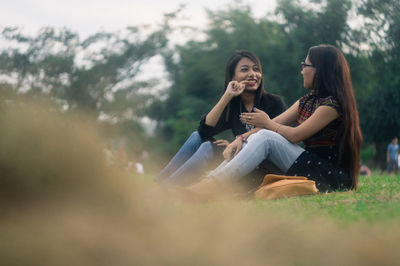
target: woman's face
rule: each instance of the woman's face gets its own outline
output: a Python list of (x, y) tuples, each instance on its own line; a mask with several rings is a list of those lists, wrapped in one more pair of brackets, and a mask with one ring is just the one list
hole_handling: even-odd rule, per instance
[(248, 91), (256, 91), (260, 85), (262, 78), (262, 74), (260, 70), (259, 66), (250, 59), (246, 57), (243, 57), (238, 63), (235, 69), (235, 72), (232, 80), (240, 82), (244, 80), (246, 85), (245, 89)]
[(313, 82), (316, 71), (315, 67), (314, 67), (308, 57), (308, 55), (306, 59), (304, 62), (306, 64), (302, 64), (301, 69), (301, 73), (303, 76), (303, 84), (306, 89), (313, 89)]

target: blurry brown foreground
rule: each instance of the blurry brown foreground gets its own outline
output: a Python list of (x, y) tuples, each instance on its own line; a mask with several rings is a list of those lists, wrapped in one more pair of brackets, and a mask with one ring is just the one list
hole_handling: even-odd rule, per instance
[(187, 204), (154, 194), (155, 190), (133, 178), (106, 166), (103, 150), (103, 142), (92, 122), (87, 119), (75, 119), (47, 111), (37, 105), (13, 107), (2, 105), (0, 111), (0, 211), (0, 265), (56, 265), (60, 266), (119, 265), (391, 265), (400, 264), (399, 240), (400, 230), (394, 225), (385, 225), (386, 229), (355, 225), (343, 228), (324, 219), (288, 220), (283, 213), (274, 214), (243, 201), (231, 201), (225, 200), (208, 204)]

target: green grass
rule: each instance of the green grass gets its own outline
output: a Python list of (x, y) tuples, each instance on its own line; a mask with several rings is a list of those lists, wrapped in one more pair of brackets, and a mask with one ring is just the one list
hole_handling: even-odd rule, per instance
[(390, 176), (373, 173), (371, 177), (360, 176), (359, 183), (360, 187), (358, 191), (340, 192), (311, 196), (300, 197), (271, 201), (253, 200), (245, 203), (251, 208), (255, 208), (256, 211), (262, 210), (283, 212), (294, 217), (305, 220), (314, 218), (325, 217), (336, 222), (345, 223), (350, 223), (362, 221), (367, 223), (386, 222), (391, 222), (400, 218), (400, 176)]
[[(370, 224), (379, 223), (387, 223), (396, 222), (400, 217), (400, 175), (396, 176), (392, 175), (384, 175), (380, 176), (378, 172), (373, 172), (370, 177), (360, 176), (359, 181), (359, 190), (355, 191), (330, 193), (310, 196), (297, 197), (277, 200), (245, 200), (238, 202), (244, 208), (258, 215), (280, 214), (305, 221), (316, 219), (325, 218), (334, 222), (349, 225), (359, 222)], [(219, 208), (217, 203), (210, 203), (202, 207), (204, 210), (214, 210), (218, 211)], [(150, 176), (147, 176), (142, 179), (149, 181), (148, 184), (152, 184)]]

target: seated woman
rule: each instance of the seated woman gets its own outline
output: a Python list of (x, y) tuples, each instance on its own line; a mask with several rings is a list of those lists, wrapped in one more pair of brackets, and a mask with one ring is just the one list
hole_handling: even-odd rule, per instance
[[(221, 165), (200, 182), (188, 188), (189, 191), (204, 199), (209, 199), (218, 194), (223, 188), (236, 182), (241, 179), (265, 159), (275, 164), (287, 175), (298, 176), (303, 176), (315, 181), (320, 192), (327, 192), (357, 188), (359, 171), (360, 151), (362, 137), (359, 125), (359, 118), (352, 86), (349, 66), (343, 54), (336, 47), (329, 45), (318, 45), (310, 48), (305, 61), (301, 63), (301, 72), (304, 82), (304, 87), (312, 90), (297, 101), (287, 110), (276, 118), (272, 119), (263, 111), (257, 110), (253, 113), (243, 113), (240, 118), (248, 124), (257, 127), (258, 132), (253, 134), (247, 133), (243, 134), (243, 138), (238, 138), (227, 146), (223, 154), (226, 159)], [(243, 144), (243, 149), (230, 161), (230, 155), (232, 150), (240, 148)], [(294, 143), (304, 141), (305, 149)], [(248, 143), (242, 143), (248, 137)]]
[(275, 117), (280, 114), (286, 109), (281, 97), (268, 93), (264, 92), (264, 83), (260, 61), (254, 53), (246, 50), (239, 50), (230, 57), (226, 65), (225, 78), (225, 89), (221, 98), (208, 114), (201, 119), (198, 131), (194, 131), (178, 152), (163, 170), (155, 177), (155, 181), (167, 185), (188, 185), (199, 180), (197, 179), (204, 173), (210, 162), (222, 163), (223, 157), (217, 155), (222, 153), (223, 149), (219, 150), (218, 146), (226, 147), (230, 143), (225, 140), (219, 140), (215, 141), (213, 137), (223, 131), (231, 129), (234, 136), (239, 136), (253, 129), (253, 126), (246, 123), (240, 120), (240, 115), (244, 112), (252, 112), (254, 107), (264, 111), (271, 117)]

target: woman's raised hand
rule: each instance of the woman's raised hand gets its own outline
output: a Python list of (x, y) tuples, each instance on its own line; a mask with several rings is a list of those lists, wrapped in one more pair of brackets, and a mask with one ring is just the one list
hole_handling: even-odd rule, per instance
[(271, 121), (270, 117), (263, 111), (256, 108), (254, 109), (254, 113), (242, 113), (240, 116), (241, 121), (249, 125), (251, 125), (255, 127), (259, 127), (269, 129), (269, 126), (268, 126)]
[(244, 90), (246, 85), (245, 82), (245, 81), (240, 82), (234, 81), (230, 81), (226, 89), (225, 94), (226, 94), (232, 98), (237, 96), (241, 94)]

